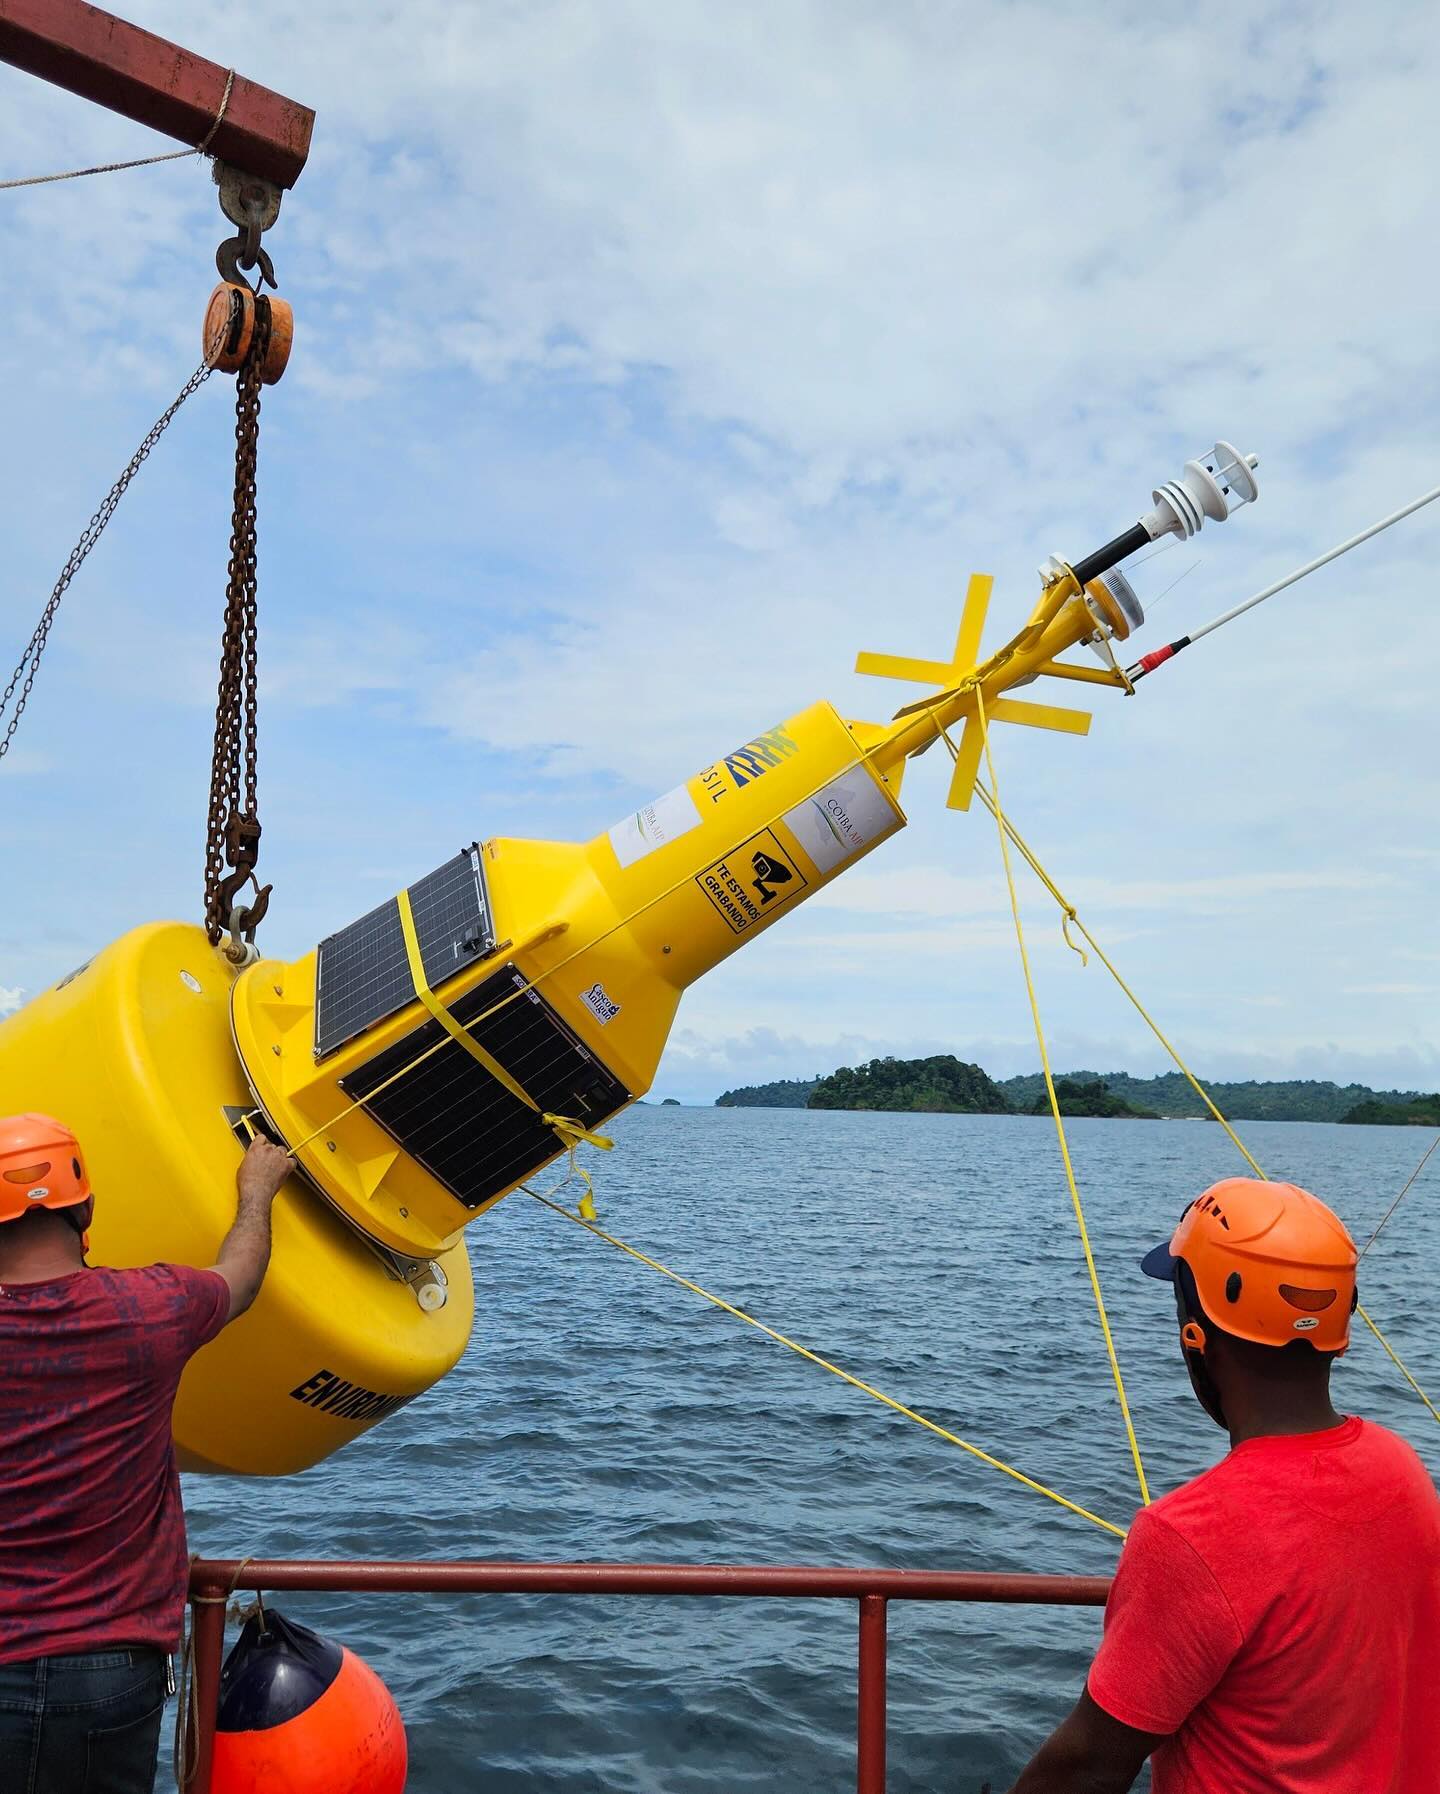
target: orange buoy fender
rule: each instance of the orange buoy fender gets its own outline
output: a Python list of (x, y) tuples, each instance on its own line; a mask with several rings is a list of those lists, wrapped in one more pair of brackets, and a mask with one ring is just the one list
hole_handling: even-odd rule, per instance
[(249, 1618), (223, 1667), (213, 1761), (212, 1794), (404, 1794), (408, 1750), (403, 1725), (392, 1695), (374, 1671), (351, 1651), (270, 1610)]

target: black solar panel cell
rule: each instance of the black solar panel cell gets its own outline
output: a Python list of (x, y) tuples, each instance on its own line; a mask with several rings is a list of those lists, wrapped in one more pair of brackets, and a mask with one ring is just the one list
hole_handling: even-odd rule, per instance
[[(534, 1171), (555, 1153), (558, 1138), (541, 1118), (430, 1020), (341, 1081), (342, 1088), (465, 1206), (474, 1208)], [(629, 1101), (627, 1089), (589, 1052), (513, 965), (507, 965), (457, 1000), (450, 1012), (462, 1023), (474, 1022), (471, 1034), (533, 1098), (540, 1108), (594, 1127)], [(442, 1041), (446, 1043), (415, 1065), (415, 1060)]]
[[(390, 900), (319, 944), (317, 969), (315, 1055), (320, 1060), (415, 998), (396, 899)], [(495, 943), (479, 848), (471, 846), (408, 889), (426, 981), (433, 988), (493, 950)]]

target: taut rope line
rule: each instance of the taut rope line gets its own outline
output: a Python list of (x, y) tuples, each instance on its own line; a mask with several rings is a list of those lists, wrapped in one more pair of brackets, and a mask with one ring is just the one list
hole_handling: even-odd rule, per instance
[(1357, 1304), (1357, 1311), (1403, 1376), (1428, 1409), (1435, 1420), (1440, 1424), (1440, 1412), (1395, 1351), (1363, 1305)]
[(1440, 1133), (1431, 1142), (1416, 1168), (1389, 1207), (1358, 1256), (1362, 1259), (1375, 1243), (1381, 1232), (1394, 1214), (1411, 1188), (1417, 1181), (1429, 1159), (1440, 1144)]
[[(1259, 1179), (1266, 1176), (1226, 1118), (1096, 940), (1076, 910), (1056, 884), (1006, 814), (1003, 819), (1006, 833), (1062, 910), (1065, 927), (1073, 923), (1184, 1076), (1199, 1096)], [(997, 814), (995, 800), (983, 783), (977, 782), (976, 790), (993, 815)]]
[(225, 116), (235, 83), (235, 71), (232, 67), (228, 72), (226, 83), (219, 108), (205, 136), (200, 143), (189, 148), (126, 161), (80, 168), (41, 176), (17, 178), (0, 182), (0, 191), (29, 187), (111, 172), (115, 172), (208, 154), (212, 142)]
[[(982, 783), (976, 784), (983, 801), (1062, 910), (1066, 922), (1075, 925), (1163, 1047), (1226, 1132), (1258, 1179), (1269, 1181), (1264, 1171), (1117, 969), (1061, 891)], [(1435, 1420), (1440, 1424), (1440, 1412), (1365, 1308), (1357, 1304), (1358, 1313)], [(1440, 1143), (1438, 1135), (1363, 1250), (1367, 1251)], [(944, 738), (953, 757), (957, 750), (947, 732)]]
[(655, 1271), (867, 1395), (986, 1464), (1117, 1537), (1126, 1538), (1126, 1530), (1074, 1502), (895, 1399), (655, 1259), (524, 1184), (520, 1186), (537, 1202), (638, 1262)]
[(991, 807), (997, 821), (1002, 859), (1022, 968), (1049, 1102), (1090, 1281), (1143, 1504), (1149, 1506), (1150, 1498), (1143, 1463), (1111, 1330), (1053, 1079), (1046, 1040), (1028, 956), (992, 754), (983, 692), (976, 686), (977, 720), (994, 799)]

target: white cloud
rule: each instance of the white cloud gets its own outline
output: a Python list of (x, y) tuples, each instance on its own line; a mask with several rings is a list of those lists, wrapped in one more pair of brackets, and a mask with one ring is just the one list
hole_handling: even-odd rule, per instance
[[(1091, 875), (1065, 879), (1065, 891), (1088, 922), (1107, 912), (1160, 911), (1173, 916), (1195, 912), (1207, 914), (1253, 908), (1277, 896), (1308, 892), (1324, 898), (1336, 893), (1370, 892), (1390, 881), (1382, 873), (1318, 868), (1309, 870), (1233, 872), (1196, 880), (1117, 879)], [(826, 889), (811, 901), (814, 906), (875, 915), (946, 917), (1003, 909), (1008, 918), (1008, 901), (1000, 877), (966, 876), (933, 866), (887, 867), (871, 862)]]
[[(354, 9), (256, 0), (246, 71), (319, 106), (315, 155), (272, 240), (300, 324), (292, 374), (266, 401), (261, 505), (268, 853), (284, 872), (270, 929), (292, 951), (359, 906), (352, 866), (399, 866), (479, 830), (581, 836), (824, 692), (848, 715), (884, 715), (914, 690), (849, 677), (857, 647), (944, 654), (972, 566), (998, 573), (991, 641), (1029, 609), (1037, 560), (1109, 537), (1217, 430), (1262, 453), (1260, 505), (1137, 575), (1152, 593), (1199, 557), (1140, 645), (1180, 632), (1431, 483), (1438, 384), (1428, 303), (1438, 279), (1440, 45), (1425, 14), (1225, 1), (1194, 18), (1139, 9), (805, 0), (783, 7), (575, 0)], [(1429, 512), (1197, 648), (1124, 702), (1101, 693), (1084, 743), (1006, 729), (995, 742), (1006, 805), (1146, 999), (1222, 1072), (1244, 1063), (1428, 1064), (1436, 1034), (1428, 992), (1403, 976), (1428, 949), (1433, 902), (1423, 837), (1439, 802), (1430, 687), (1440, 633), (1428, 592), (1438, 522)], [(226, 405), (214, 382), (160, 448), (65, 605), (1, 825), (5, 848), (46, 846), (47, 889), (12, 899), (13, 975), (40, 987), (97, 931), (157, 912), (191, 913), (228, 501)], [(145, 424), (190, 370), (219, 217), (201, 169), (183, 164), (9, 197), (0, 245), (27, 280), (0, 351), (12, 428), (1, 450), (9, 567), (0, 623), (22, 641), (70, 541)], [(892, 1042), (1029, 1055), (989, 818), (944, 815), (938, 754), (909, 775), (910, 830), (696, 993), (681, 1023), (743, 1042), (763, 1017), (767, 1065)], [(1102, 1068), (1154, 1051), (1111, 990), (1058, 946), (1050, 901), (1027, 886), (1026, 909), (1055, 1038)], [(1, 69), (0, 158), (9, 171), (153, 149), (147, 134)], [(139, 22), (228, 61), (229, 15), (211, 0), (136, 0)], [(1047, 129), (1044, 97), (1073, 92), (1076, 69), (1105, 103)], [(117, 863), (107, 835), (119, 805), (152, 850)], [(92, 892), (118, 888), (117, 910), (97, 923)]]
[(0, 985), (0, 1015), (10, 1014), (20, 1007), (24, 997), (24, 992), (21, 987)]

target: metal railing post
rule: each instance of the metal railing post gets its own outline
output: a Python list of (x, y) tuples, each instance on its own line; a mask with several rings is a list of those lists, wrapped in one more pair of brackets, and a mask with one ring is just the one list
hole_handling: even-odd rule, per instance
[[(223, 1586), (212, 1586), (192, 1592), (193, 1686), (195, 1725), (188, 1745), (191, 1775), (182, 1794), (211, 1794), (213, 1751), (224, 1640), (227, 1595)], [(190, 1714), (180, 1712), (175, 1723), (189, 1724)]]
[(885, 1595), (865, 1594), (859, 1600), (859, 1650), (857, 1756), (857, 1794), (886, 1794), (886, 1712), (887, 1603)]

